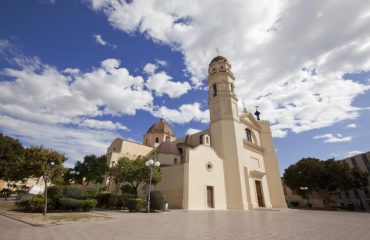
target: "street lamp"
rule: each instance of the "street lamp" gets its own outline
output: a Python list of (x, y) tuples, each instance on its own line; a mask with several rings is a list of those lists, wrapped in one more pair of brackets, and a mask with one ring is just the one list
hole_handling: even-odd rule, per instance
[(310, 207), (310, 204), (308, 196), (308, 189), (310, 188), (306, 187), (300, 187), (300, 190), (305, 192), (305, 194), (307, 202), (307, 206)]
[(80, 172), (73, 170), (69, 173), (73, 176), (73, 180), (72, 178), (73, 182), (74, 184), (76, 180), (76, 178), (80, 173)]
[[(111, 177), (108, 170), (108, 187), (107, 191), (111, 190), (110, 189), (111, 179)], [(110, 168), (112, 168), (114, 166), (115, 162), (116, 161), (112, 161), (111, 164)]]
[(149, 188), (148, 198), (147, 207), (147, 212), (151, 211), (150, 210), (150, 203), (151, 187), (152, 177), (153, 173), (153, 169), (154, 167), (158, 167), (160, 166), (160, 162), (155, 160), (149, 159), (151, 160), (148, 160), (145, 164), (145, 166), (149, 167), (150, 171)]

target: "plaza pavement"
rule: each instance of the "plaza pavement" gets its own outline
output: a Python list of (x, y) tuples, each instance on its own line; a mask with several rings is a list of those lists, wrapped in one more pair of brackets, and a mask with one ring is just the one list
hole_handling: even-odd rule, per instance
[(104, 212), (113, 217), (114, 219), (90, 222), (78, 222), (62, 225), (42, 227), (35, 227), (5, 217), (0, 215), (0, 240), (35, 240), (42, 240), (59, 239), (63, 240), (74, 239), (86, 240), (125, 239), (228, 239), (251, 239), (255, 240), (268, 239), (303, 239), (307, 240), (316, 239), (331, 240), (329, 239), (370, 240), (370, 213), (335, 212), (300, 210), (292, 210), (288, 209), (279, 211), (195, 211), (187, 212), (178, 210), (164, 213), (125, 213), (116, 211)]

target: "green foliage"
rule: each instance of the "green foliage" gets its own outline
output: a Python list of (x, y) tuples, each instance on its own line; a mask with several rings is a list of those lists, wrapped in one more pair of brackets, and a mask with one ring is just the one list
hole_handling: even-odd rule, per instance
[(9, 183), (13, 181), (19, 181), (31, 175), (26, 166), (26, 162), (24, 158), (24, 149), (19, 140), (6, 136), (0, 133), (0, 178), (8, 182)]
[(343, 161), (338, 161), (331, 159), (324, 161), (313, 158), (304, 158), (292, 165), (285, 170), (284, 177), (285, 183), (293, 190), (299, 193), (303, 194), (299, 187), (308, 187), (309, 191), (316, 191), (323, 199), (325, 206), (329, 208), (330, 202), (330, 195), (349, 190), (367, 184), (367, 176), (355, 169), (350, 169), (347, 163)]
[(145, 199), (139, 198), (129, 198), (127, 201), (127, 208), (128, 208), (130, 212), (136, 212), (140, 211), (145, 207), (145, 203), (146, 203)]
[(7, 198), (11, 195), (9, 194), (13, 194), (12, 193), (11, 189), (5, 188), (1, 190), (0, 193), (0, 197)]
[(75, 199), (71, 198), (60, 198), (59, 201), (59, 203), (62, 209), (66, 210), (70, 210), (74, 211), (78, 210), (83, 209), (84, 205), (84, 200)]
[(56, 185), (48, 187), (48, 196), (52, 201), (57, 202), (58, 202), (59, 199), (63, 197), (63, 192), (65, 187), (60, 185)]
[(129, 197), (135, 197), (136, 193), (136, 189), (129, 184), (126, 184), (122, 186), (121, 189), (122, 195)]
[(108, 192), (100, 192), (97, 196), (97, 206), (103, 208), (116, 208), (121, 209), (124, 205), (124, 203), (122, 195), (115, 195), (114, 193)]
[(78, 210), (89, 211), (96, 206), (97, 202), (95, 199), (87, 199), (83, 200), (68, 198), (60, 198), (59, 201), (60, 206), (61, 204), (62, 209), (76, 211)]
[(84, 201), (83, 210), (85, 211), (89, 211), (94, 208), (97, 204), (97, 200), (95, 199), (87, 199), (85, 200)]
[(102, 183), (104, 179), (104, 177), (108, 169), (106, 156), (104, 155), (98, 157), (94, 155), (89, 155), (84, 157), (84, 161), (82, 162), (78, 161), (74, 167), (74, 171), (79, 172), (79, 175), (75, 177), (78, 183), (83, 184), (84, 182), (87, 186), (90, 182), (97, 183)]
[[(130, 160), (129, 158), (123, 157), (118, 162), (115, 166), (110, 169), (109, 176), (113, 179), (117, 187), (117, 183), (119, 184), (123, 182), (127, 182), (131, 186), (130, 193), (137, 197), (139, 185), (143, 183), (149, 183), (150, 173), (150, 169), (145, 166), (146, 158), (139, 157), (134, 160)], [(154, 167), (153, 169), (152, 184), (156, 184), (160, 182), (162, 177), (162, 173), (160, 167)], [(125, 192), (127, 193), (128, 188), (125, 186)], [(119, 188), (115, 190), (117, 194)]]
[[(45, 206), (44, 205), (45, 200), (43, 195), (35, 195), (28, 199), (23, 199), (16, 202), (16, 206), (20, 209), (25, 211), (34, 212), (41, 212), (43, 211)], [(49, 199), (48, 200), (48, 209), (53, 209), (54, 207), (54, 202)]]
[(90, 198), (94, 198), (97, 196), (98, 192), (98, 188), (94, 187), (88, 187), (80, 185), (67, 185), (65, 186), (64, 186), (62, 195), (64, 198), (83, 199)]
[(151, 190), (150, 201), (150, 210), (164, 210), (165, 206), (165, 201), (166, 203), (165, 197), (163, 192), (158, 190), (153, 190), (152, 192)]
[(25, 150), (25, 158), (28, 163), (28, 167), (31, 172), (33, 176), (41, 176), (50, 178), (50, 179), (56, 176), (61, 176), (64, 172), (63, 162), (66, 161), (66, 157), (62, 154), (58, 152), (51, 149), (47, 149), (42, 146), (36, 147), (31, 147)]

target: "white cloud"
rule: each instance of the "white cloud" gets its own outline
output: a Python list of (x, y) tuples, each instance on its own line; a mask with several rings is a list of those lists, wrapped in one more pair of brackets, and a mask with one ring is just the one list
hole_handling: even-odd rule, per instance
[(324, 139), (324, 142), (328, 143), (341, 142), (348, 142), (352, 140), (352, 136), (349, 136), (345, 137), (340, 134), (333, 135), (328, 133), (329, 134), (319, 135), (316, 136), (312, 138), (314, 139)]
[[(94, 119), (94, 117), (103, 117), (107, 115), (134, 115), (138, 109), (147, 111), (152, 110), (153, 98), (149, 90), (145, 90), (144, 79), (140, 76), (131, 76), (127, 69), (120, 67), (120, 62), (115, 59), (107, 59), (101, 62), (101, 66), (89, 71), (83, 72), (78, 69), (68, 68), (60, 72), (56, 68), (42, 63), (39, 59), (34, 57), (30, 58), (18, 53), (13, 49), (3, 49), (12, 46), (0, 41), (0, 53), (14, 63), (18, 64), (18, 68), (6, 68), (0, 71), (0, 128), (3, 133), (16, 137), (29, 144), (38, 145), (42, 144), (66, 153), (70, 160), (68, 164), (72, 164), (74, 160), (80, 160), (86, 154), (102, 154), (113, 139), (120, 136), (118, 130), (130, 131), (121, 123), (111, 121)], [(17, 55), (11, 57), (12, 53)]]
[(113, 48), (113, 49), (117, 47), (116, 45), (109, 43), (105, 40), (103, 38), (100, 34), (94, 34), (93, 36), (96, 42), (97, 43), (103, 46), (109, 46)]
[(153, 110), (153, 115), (157, 117), (159, 117), (164, 116), (164, 117), (167, 121), (182, 124), (188, 123), (192, 121), (199, 121), (203, 123), (209, 123), (209, 110), (202, 111), (199, 103), (195, 102), (197, 103), (191, 104), (184, 104), (179, 107), (179, 109), (170, 109), (164, 106), (160, 107), (157, 109)]
[(150, 74), (154, 74), (156, 70), (158, 67), (157, 65), (151, 63), (147, 63), (144, 67), (143, 69), (145, 73)]
[(105, 154), (107, 146), (111, 143), (111, 141), (117, 137), (117, 134), (110, 131), (69, 128), (64, 126), (45, 124), (34, 123), (29, 121), (26, 121), (8, 116), (0, 115), (0, 127), (4, 134), (14, 136), (19, 139), (27, 145), (35, 146), (36, 145), (43, 145), (46, 147), (55, 149), (66, 154), (69, 159), (67, 165), (71, 166), (75, 160), (82, 160), (85, 155), (92, 154), (100, 155)]
[(217, 47), (231, 62), (236, 79), (236, 90), (239, 97), (248, 103), (248, 107), (258, 105), (262, 114), (262, 118), (270, 120), (274, 126), (274, 132), (279, 136), (286, 136), (289, 131), (300, 132), (332, 125), (339, 121), (358, 118), (360, 108), (353, 106), (353, 100), (370, 89), (369, 84), (343, 79), (344, 74), (370, 70), (370, 31), (370, 20), (367, 0), (342, 1), (325, 1), (313, 0), (309, 2), (284, 0), (236, 1), (206, 0), (199, 4), (191, 4), (180, 0), (168, 2), (138, 0), (131, 2), (108, 0), (91, 0), (91, 7), (97, 11), (103, 11), (113, 27), (128, 33), (139, 32), (154, 41), (169, 45), (173, 49), (183, 53), (187, 71), (190, 75), (194, 86), (199, 87), (206, 81), (208, 63), (214, 55)]
[(203, 130), (201, 130), (192, 128), (190, 128), (186, 130), (185, 134), (187, 135), (191, 135), (199, 132)]
[(345, 127), (348, 128), (357, 128), (357, 126), (354, 122), (353, 124), (349, 124)]
[[(149, 89), (154, 90), (157, 96), (163, 96), (163, 94), (167, 94), (171, 98), (176, 98), (181, 96), (187, 93), (191, 88), (190, 84), (188, 82), (172, 81), (172, 77), (167, 74), (165, 71), (156, 72), (159, 66), (151, 63), (147, 63), (144, 67), (144, 71), (149, 75), (147, 80), (146, 85)], [(167, 63), (163, 62), (158, 64), (163, 65)]]
[(167, 66), (168, 65), (167, 61), (158, 59), (155, 59), (156, 63), (161, 66)]
[(84, 127), (95, 129), (99, 129), (114, 130), (119, 129), (129, 131), (129, 129), (125, 126), (119, 123), (114, 123), (111, 121), (103, 121), (92, 119), (86, 119), (77, 125)]

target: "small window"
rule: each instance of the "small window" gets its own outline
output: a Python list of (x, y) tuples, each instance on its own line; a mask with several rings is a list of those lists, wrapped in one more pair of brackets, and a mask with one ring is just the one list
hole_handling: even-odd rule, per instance
[(159, 139), (160, 138), (156, 137), (155, 142), (158, 143), (159, 143)]
[(231, 91), (233, 94), (234, 90), (234, 85), (232, 84), (230, 84)]
[(251, 131), (249, 129), (245, 129), (246, 137), (247, 141), (252, 142), (252, 138)]
[(177, 162), (177, 158), (174, 158), (174, 163), (176, 166)]
[(215, 84), (213, 84), (213, 95), (214, 97), (217, 96), (217, 85)]

